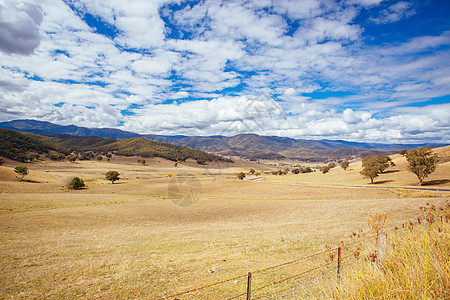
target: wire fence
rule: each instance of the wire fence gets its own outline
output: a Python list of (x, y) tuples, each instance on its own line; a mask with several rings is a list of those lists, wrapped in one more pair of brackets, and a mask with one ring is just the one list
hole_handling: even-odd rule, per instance
[[(174, 300), (189, 299), (245, 299), (249, 300), (254, 299), (269, 299), (289, 297), (296, 293), (303, 287), (305, 293), (310, 294), (312, 298), (318, 298), (313, 295), (323, 292), (314, 282), (320, 279), (333, 279), (339, 283), (343, 267), (348, 266), (354, 263), (359, 259), (360, 249), (357, 245), (370, 241), (375, 239), (375, 235), (365, 235), (354, 242), (346, 244), (342, 243), (339, 247), (329, 247), (324, 251), (314, 253), (307, 256), (275, 265), (206, 285), (192, 288), (187, 290), (160, 298), (161, 300), (166, 299)], [(232, 288), (229, 284), (224, 290), (218, 289), (219, 285), (232, 283)], [(245, 285), (240, 284), (241, 280), (245, 280)], [(403, 228), (396, 227), (391, 230), (397, 230)], [(291, 268), (283, 273), (282, 269)], [(224, 296), (225, 292), (229, 292), (229, 296)], [(308, 288), (305, 287), (309, 284)], [(220, 294), (219, 298), (216, 297)]]

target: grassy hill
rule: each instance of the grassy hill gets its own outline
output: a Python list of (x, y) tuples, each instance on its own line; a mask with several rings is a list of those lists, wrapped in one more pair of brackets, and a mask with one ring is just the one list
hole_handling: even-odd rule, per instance
[(43, 140), (40, 140), (32, 136), (28, 136), (20, 132), (12, 130), (4, 129), (0, 129), (0, 156), (11, 159), (22, 161), (26, 160), (26, 155), (30, 153), (40, 153), (38, 154), (46, 153), (50, 150), (54, 150), (55, 149), (54, 145), (49, 144)]
[(231, 161), (220, 156), (197, 150), (186, 147), (153, 141), (143, 138), (133, 138), (121, 140), (109, 139), (93, 136), (74, 136), (66, 134), (62, 134), (54, 136), (48, 136), (5, 129), (0, 129), (0, 156), (15, 160), (26, 161), (27, 157), (30, 153), (46, 154), (51, 150), (68, 154), (74, 151), (79, 152), (87, 151), (104, 152), (114, 152), (119, 155), (130, 156), (155, 157), (159, 157), (174, 161), (180, 160), (193, 159), (199, 162), (210, 161)]
[(143, 138), (131, 138), (128, 139), (116, 141), (112, 143), (97, 147), (96, 150), (105, 151), (115, 151), (118, 155), (131, 156), (136, 155), (144, 157), (160, 157), (174, 161), (183, 161), (189, 158), (199, 161), (212, 161), (216, 160), (223, 161), (229, 161), (228, 159), (212, 154), (187, 147), (157, 142)]

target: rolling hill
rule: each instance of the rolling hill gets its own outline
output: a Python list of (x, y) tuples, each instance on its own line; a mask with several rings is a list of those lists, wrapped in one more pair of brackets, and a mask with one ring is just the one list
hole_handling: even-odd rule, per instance
[[(281, 159), (285, 158), (319, 162), (330, 160), (359, 158), (369, 155), (395, 153), (402, 149), (409, 149), (419, 146), (441, 147), (446, 145), (436, 144), (393, 144), (365, 143), (336, 140), (315, 140), (295, 139), (286, 137), (268, 136), (262, 136), (255, 134), (241, 134), (229, 137), (221, 136), (200, 137), (196, 136), (169, 136), (135, 133), (118, 129), (104, 128), (92, 128), (80, 127), (73, 125), (65, 126), (34, 120), (16, 120), (0, 123), (0, 128), (4, 128), (28, 132), (44, 135), (53, 135), (68, 134), (72, 136), (94, 136), (109, 139), (145, 138), (153, 141), (187, 147), (207, 152), (228, 156), (237, 156), (249, 159)], [(79, 143), (90, 143), (80, 139)], [(66, 143), (60, 140), (58, 144)], [(100, 145), (105, 142), (99, 141)]]
[(101, 152), (114, 152), (119, 155), (128, 156), (159, 157), (174, 161), (192, 159), (199, 161), (231, 161), (220, 156), (197, 150), (187, 147), (158, 142), (142, 138), (133, 138), (120, 140), (91, 136), (83, 137), (64, 134), (53, 136), (48, 136), (32, 133), (27, 133), (6, 129), (0, 129), (0, 156), (15, 160), (25, 161), (30, 153), (39, 154), (49, 153), (51, 150), (68, 154), (74, 151), (77, 152), (92, 151)]

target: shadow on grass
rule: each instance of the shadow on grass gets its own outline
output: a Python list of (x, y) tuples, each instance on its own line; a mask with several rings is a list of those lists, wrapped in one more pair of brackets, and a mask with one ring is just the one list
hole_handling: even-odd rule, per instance
[(401, 171), (399, 170), (386, 170), (388, 171), (383, 171), (382, 175), (383, 174), (396, 173)]
[(374, 185), (378, 184), (382, 184), (390, 182), (393, 182), (393, 180), (386, 180), (382, 181), (376, 181), (372, 184), (376, 184)]
[(441, 185), (443, 184), (450, 183), (450, 180), (448, 179), (443, 179), (441, 180), (434, 180), (426, 181), (422, 183), (422, 186), (437, 185)]
[(21, 181), (21, 182), (36, 183), (41, 183), (43, 182), (37, 181), (32, 180), (24, 179), (22, 180)]

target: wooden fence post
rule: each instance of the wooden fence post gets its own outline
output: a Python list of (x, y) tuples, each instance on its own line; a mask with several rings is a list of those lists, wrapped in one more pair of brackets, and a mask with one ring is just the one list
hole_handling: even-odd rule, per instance
[(251, 279), (252, 275), (251, 272), (248, 272), (247, 285), (247, 300), (251, 300)]
[(339, 284), (340, 281), (340, 277), (341, 261), (341, 247), (338, 247), (338, 251), (337, 266), (337, 278)]

